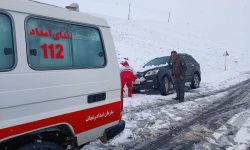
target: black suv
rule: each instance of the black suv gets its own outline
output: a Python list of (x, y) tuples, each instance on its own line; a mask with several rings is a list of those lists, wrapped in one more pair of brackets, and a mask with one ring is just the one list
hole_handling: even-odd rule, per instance
[[(170, 67), (168, 63), (170, 63), (170, 56), (163, 56), (165, 57), (161, 57), (153, 59), (143, 66), (142, 71), (138, 72), (137, 72), (136, 76), (137, 78), (133, 86), (133, 92), (136, 93), (140, 92), (142, 90), (147, 90), (156, 89), (160, 91), (161, 95), (166, 95), (173, 91), (174, 89), (174, 81), (171, 75), (171, 71)], [(187, 65), (186, 77), (186, 81), (185, 85), (187, 86), (191, 86), (192, 89), (195, 89), (199, 87), (201, 79), (200, 65), (199, 64), (193, 57), (187, 54), (179, 54), (185, 61)]]

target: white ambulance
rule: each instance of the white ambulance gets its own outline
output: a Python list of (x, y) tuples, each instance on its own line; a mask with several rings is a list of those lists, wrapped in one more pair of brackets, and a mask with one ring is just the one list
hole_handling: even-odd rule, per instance
[(91, 15), (28, 0), (1, 0), (0, 3), (0, 150), (10, 150), (49, 149), (53, 150), (68, 149), (76, 149), (94, 139), (101, 138), (103, 142), (112, 138), (123, 130), (125, 126), (125, 122), (121, 119), (122, 103), (120, 97), (120, 81), (119, 70), (114, 46), (109, 26), (105, 20)]

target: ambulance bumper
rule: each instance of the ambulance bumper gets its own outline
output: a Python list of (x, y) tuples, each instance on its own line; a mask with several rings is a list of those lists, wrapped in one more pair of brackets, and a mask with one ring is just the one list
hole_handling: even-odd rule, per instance
[(101, 139), (100, 138), (101, 142), (105, 143), (116, 136), (117, 135), (121, 133), (124, 129), (125, 128), (125, 124), (126, 124), (124, 120), (122, 120), (116, 125), (106, 129), (104, 133), (104, 135)]

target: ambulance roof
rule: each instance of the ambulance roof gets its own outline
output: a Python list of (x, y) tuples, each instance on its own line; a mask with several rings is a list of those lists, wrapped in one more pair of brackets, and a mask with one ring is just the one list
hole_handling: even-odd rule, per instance
[(87, 24), (95, 25), (100, 26), (109, 27), (105, 19), (100, 18), (86, 13), (71, 11), (65, 8), (63, 8), (51, 5), (38, 2), (30, 0), (0, 0), (0, 10), (4, 10), (18, 12), (35, 15), (47, 17), (54, 18), (62, 20), (70, 21)]

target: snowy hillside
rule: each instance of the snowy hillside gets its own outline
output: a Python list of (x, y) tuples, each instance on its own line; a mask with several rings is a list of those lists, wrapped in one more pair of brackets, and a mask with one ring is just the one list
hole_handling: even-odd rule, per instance
[[(230, 77), (236, 76), (243, 71), (250, 70), (250, 67), (247, 65), (250, 63), (250, 59), (247, 58), (250, 56), (250, 50), (245, 49), (231, 48), (224, 48), (224, 45), (198, 34), (196, 30), (190, 26), (182, 26), (182, 24), (168, 24), (167, 22), (153, 21), (129, 21), (118, 19), (110, 19), (110, 23), (112, 27), (113, 37), (114, 35), (119, 60), (125, 57), (128, 57), (132, 66), (137, 70), (145, 63), (151, 59), (162, 56), (170, 54), (171, 50), (176, 50), (183, 53), (187, 53), (192, 55), (201, 65), (202, 73), (202, 81), (211, 83), (220, 81)], [(224, 70), (224, 65), (225, 61), (223, 55), (226, 49), (230, 55), (228, 59), (228, 70), (226, 73)]]
[[(248, 71), (250, 68), (248, 65), (250, 62), (250, 44), (247, 39), (250, 39), (250, 21), (246, 19), (250, 17), (250, 2), (246, 0), (237, 1), (235, 0), (205, 1), (201, 2), (197, 0), (193, 0), (186, 2), (167, 0), (159, 0), (155, 1), (151, 0), (104, 0), (106, 1), (98, 0), (85, 1), (76, 0), (80, 6), (80, 11), (96, 14), (106, 18), (111, 26), (119, 60), (120, 61), (125, 57), (129, 58), (131, 65), (137, 70), (146, 62), (155, 57), (169, 55), (171, 50), (176, 50), (179, 52), (191, 54), (201, 64), (202, 74), (202, 82), (207, 82), (211, 83), (220, 81), (234, 77), (243, 71)], [(45, 0), (38, 0), (40, 1), (56, 5), (63, 7), (71, 3), (65, 0), (57, 0), (53, 1)], [(224, 72), (224, 59), (223, 54), (226, 50), (229, 52), (228, 65), (228, 71)], [(131, 4), (131, 20), (127, 21), (128, 8), (130, 2)], [(169, 11), (170, 13), (170, 22), (168, 23)]]

